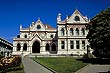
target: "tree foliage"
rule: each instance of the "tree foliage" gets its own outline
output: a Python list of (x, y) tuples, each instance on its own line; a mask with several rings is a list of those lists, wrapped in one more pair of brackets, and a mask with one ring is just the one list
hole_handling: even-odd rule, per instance
[(106, 8), (108, 9), (102, 11), (94, 17), (91, 19), (90, 23), (91, 24), (87, 26), (87, 28), (89, 31), (87, 36), (87, 40), (88, 39), (90, 43), (90, 46), (93, 50), (94, 48), (94, 50), (93, 54), (98, 57), (110, 57), (110, 8)]

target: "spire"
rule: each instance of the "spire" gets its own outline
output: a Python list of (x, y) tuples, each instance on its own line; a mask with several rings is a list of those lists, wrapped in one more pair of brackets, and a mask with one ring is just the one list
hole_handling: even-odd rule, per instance
[(57, 22), (61, 21), (61, 13), (59, 13), (57, 17)]

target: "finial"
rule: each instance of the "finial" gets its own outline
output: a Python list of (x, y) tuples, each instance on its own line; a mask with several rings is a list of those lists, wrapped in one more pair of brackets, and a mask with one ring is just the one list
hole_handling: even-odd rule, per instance
[(20, 24), (20, 29), (22, 29), (22, 24)]
[(68, 20), (68, 15), (66, 15), (66, 20)]
[(57, 24), (60, 20), (61, 22), (61, 13), (58, 13), (57, 20)]
[(40, 17), (38, 17), (38, 20), (40, 20)]

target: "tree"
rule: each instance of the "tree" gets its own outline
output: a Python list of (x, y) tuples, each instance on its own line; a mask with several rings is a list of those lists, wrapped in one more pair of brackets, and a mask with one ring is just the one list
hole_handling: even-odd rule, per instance
[(90, 43), (90, 47), (94, 50), (93, 54), (98, 57), (110, 57), (110, 8), (106, 8), (108, 9), (102, 11), (94, 17), (91, 19), (90, 23), (91, 24), (87, 26), (87, 30), (89, 30), (87, 37), (87, 38)]

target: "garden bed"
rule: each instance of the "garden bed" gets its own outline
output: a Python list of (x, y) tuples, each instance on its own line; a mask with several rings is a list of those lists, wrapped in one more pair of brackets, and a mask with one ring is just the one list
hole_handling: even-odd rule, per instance
[[(23, 71), (23, 67), (22, 62), (20, 56), (13, 56), (9, 57), (0, 59), (0, 73), (8, 72), (9, 73), (25, 73)], [(21, 72), (16, 72), (16, 71), (20, 71)]]

